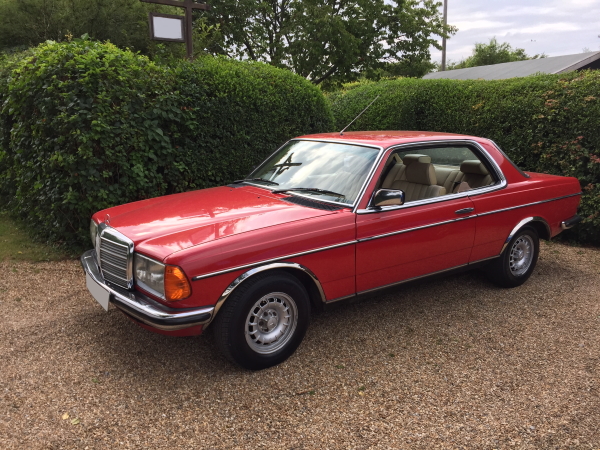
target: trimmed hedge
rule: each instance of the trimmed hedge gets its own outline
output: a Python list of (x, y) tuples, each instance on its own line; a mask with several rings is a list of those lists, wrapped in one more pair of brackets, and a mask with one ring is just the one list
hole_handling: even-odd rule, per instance
[(600, 70), (558, 75), (547, 75), (491, 81), (475, 80), (436, 80), (402, 79), (351, 84), (329, 96), (337, 129), (343, 129), (377, 94), (382, 96), (350, 128), (356, 130), (423, 130), (458, 133), (486, 137), (494, 140), (523, 170), (578, 177), (583, 193), (579, 214), (585, 219), (568, 234), (583, 243), (600, 244)]
[(110, 206), (161, 195), (224, 184), (245, 175), (257, 164), (289, 138), (302, 134), (330, 130), (332, 123), (331, 113), (320, 91), (302, 78), (264, 64), (239, 62), (209, 57), (168, 67), (156, 64), (143, 56), (119, 49), (111, 44), (85, 40), (78, 40), (67, 43), (45, 43), (19, 59), (0, 65), (0, 206), (25, 219), (41, 237), (73, 246), (89, 245), (89, 218), (93, 212)]

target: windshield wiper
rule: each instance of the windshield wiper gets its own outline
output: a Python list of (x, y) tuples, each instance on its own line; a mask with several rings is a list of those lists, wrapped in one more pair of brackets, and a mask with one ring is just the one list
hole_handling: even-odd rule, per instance
[(236, 184), (248, 181), (258, 181), (273, 185), (279, 185), (279, 183), (261, 178), (245, 178), (247, 179), (237, 180), (232, 182), (232, 184)]
[(345, 198), (345, 195), (331, 191), (317, 188), (307, 188), (297, 187), (299, 188), (295, 188), (281, 189), (273, 190), (272, 193), (284, 193), (290, 191), (308, 191), (315, 192), (321, 194), (336, 196), (338, 197)]

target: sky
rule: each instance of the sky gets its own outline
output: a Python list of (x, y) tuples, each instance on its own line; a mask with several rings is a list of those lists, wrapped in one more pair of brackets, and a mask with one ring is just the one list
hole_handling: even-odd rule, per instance
[[(447, 60), (457, 62), (471, 55), (476, 42), (488, 42), (494, 35), (500, 43), (507, 42), (514, 48), (523, 48), (529, 56), (544, 53), (548, 56), (556, 56), (582, 53), (586, 48), (592, 51), (600, 51), (600, 0), (448, 0), (448, 23), (458, 27), (458, 32), (447, 41)], [(432, 60), (441, 62), (441, 52), (432, 47)]]

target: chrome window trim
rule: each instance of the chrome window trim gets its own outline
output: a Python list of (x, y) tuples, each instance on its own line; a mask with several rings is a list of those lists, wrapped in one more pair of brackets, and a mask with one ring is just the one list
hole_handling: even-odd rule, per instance
[(454, 140), (424, 141), (414, 142), (396, 145), (390, 147), (385, 151), (391, 150), (390, 154), (403, 147), (419, 147), (442, 144), (447, 145), (463, 144), (475, 147), (492, 167), (498, 180), (494, 185), (483, 187), (473, 189), (465, 192), (448, 194), (437, 197), (410, 202), (401, 205), (384, 208), (376, 208), (368, 206), (366, 209), (361, 209), (354, 211), (358, 214), (367, 214), (378, 213), (386, 211), (397, 210), (441, 202), (447, 201), (460, 198), (473, 196), (495, 191), (505, 188), (508, 185), (506, 179), (498, 164), (477, 141), (465, 139), (458, 139)]
[(493, 145), (505, 158), (523, 177), (527, 179), (532, 178), (518, 166), (502, 149), (496, 142), (490, 139), (487, 140), (493, 144)]
[(252, 276), (265, 271), (280, 268), (299, 270), (308, 275), (314, 282), (319, 292), (322, 302), (325, 303), (326, 299), (321, 283), (313, 272), (309, 269), (297, 263), (291, 263), (283, 262), (281, 263), (274, 263), (254, 268), (238, 276), (225, 290), (221, 295), (214, 307), (214, 310), (210, 319), (204, 326), (204, 330), (210, 324), (224, 303), (239, 285)]
[[(270, 155), (247, 176), (249, 177), (258, 170), (274, 155), (291, 142), (296, 141), (301, 141), (316, 142), (351, 145), (362, 147), (377, 149), (378, 150), (378, 154), (369, 172), (368, 172), (362, 187), (359, 191), (355, 201), (351, 204), (345, 203), (302, 195), (297, 192), (290, 192), (289, 195), (298, 196), (314, 200), (340, 205), (351, 209), (355, 212), (367, 186), (380, 162), (382, 156), (385, 152), (383, 147), (375, 145), (371, 145), (357, 142), (340, 139), (341, 140), (304, 138), (295, 138), (289, 140), (281, 146), (274, 152)], [(272, 191), (272, 190), (277, 190), (276, 186), (272, 188), (268, 186), (256, 184), (249, 182), (245, 182), (245, 183)]]
[(280, 257), (260, 261), (230, 268), (201, 275), (193, 276), (190, 280), (195, 281), (211, 277), (236, 271), (263, 265), (291, 258), (319, 252), (354, 244), (358, 241), (354, 240), (319, 248), (297, 253), (285, 255)]

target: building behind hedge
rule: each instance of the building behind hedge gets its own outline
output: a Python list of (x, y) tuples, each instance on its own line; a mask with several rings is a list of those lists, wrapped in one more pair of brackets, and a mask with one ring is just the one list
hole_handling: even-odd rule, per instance
[(536, 74), (560, 74), (574, 71), (591, 70), (600, 70), (600, 51), (535, 59), (482, 66), (431, 73), (424, 76), (423, 79), (441, 79), (474, 80), (478, 79), (487, 80), (494, 80), (528, 76)]

